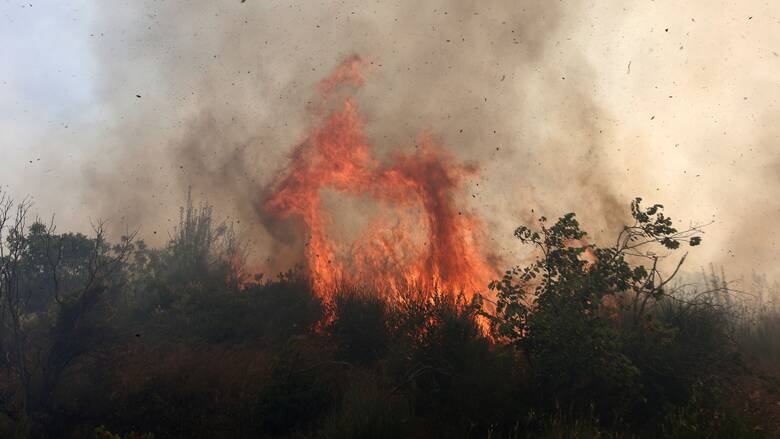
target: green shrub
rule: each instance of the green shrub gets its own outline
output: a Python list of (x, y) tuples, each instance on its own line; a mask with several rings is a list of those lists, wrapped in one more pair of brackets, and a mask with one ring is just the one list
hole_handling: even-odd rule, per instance
[(523, 369), (513, 351), (505, 346), (495, 344), (485, 333), (477, 303), (466, 300), (464, 296), (439, 292), (410, 291), (391, 306), (391, 331), (395, 336), (389, 357), (389, 373), (396, 382), (396, 390), (410, 399), (416, 417), (426, 419), (432, 434), (474, 437), (510, 431), (518, 420), (527, 416), (529, 392), (523, 377)]
[[(630, 206), (634, 224), (624, 226), (613, 247), (601, 247), (588, 243), (587, 234), (581, 230), (574, 214), (567, 214), (550, 227), (541, 217), (539, 232), (521, 226), (514, 232), (517, 239), (540, 250), (540, 257), (529, 265), (508, 270), (502, 279), (491, 284), (497, 295), (496, 313), (483, 313), (491, 319), (493, 332), (497, 338), (515, 345), (528, 359), (539, 397), (535, 405), (548, 410), (561, 409), (585, 414), (595, 410), (595, 416), (602, 421), (617, 422), (640, 406), (645, 409), (642, 382), (647, 371), (641, 355), (651, 351), (657, 354), (668, 347), (670, 331), (666, 327), (651, 324), (650, 308), (665, 294), (665, 287), (674, 275), (664, 276), (658, 269), (658, 256), (646, 248), (653, 245), (670, 250), (678, 249), (684, 241), (693, 246), (701, 242), (694, 229), (679, 231), (672, 227), (672, 220), (664, 215), (659, 204), (644, 209), (637, 198)], [(651, 266), (633, 265), (628, 261), (638, 258), (651, 261)], [(652, 348), (642, 348), (642, 343), (652, 343)], [(645, 417), (657, 414), (644, 412)]]
[(351, 377), (349, 385), (336, 407), (326, 418), (317, 437), (338, 439), (383, 438), (391, 439), (408, 436), (412, 420), (409, 403), (405, 398), (392, 392), (392, 388), (381, 383), (381, 377), (368, 373), (355, 372)]
[(374, 294), (369, 290), (345, 287), (343, 291), (336, 294), (333, 300), (333, 320), (329, 329), (335, 340), (339, 358), (349, 362), (368, 364), (375, 362), (386, 353), (389, 341), (388, 313), (386, 300)]

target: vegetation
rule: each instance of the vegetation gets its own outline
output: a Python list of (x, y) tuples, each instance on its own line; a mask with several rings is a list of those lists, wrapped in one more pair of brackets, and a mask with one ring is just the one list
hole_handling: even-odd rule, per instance
[(699, 229), (676, 230), (660, 205), (643, 207), (639, 198), (630, 205), (633, 222), (623, 229), (612, 246), (600, 247), (590, 241), (572, 213), (551, 224), (541, 217), (537, 229), (519, 227), (514, 235), (537, 250), (527, 264), (512, 268), (490, 286), (491, 293), (471, 299), (458, 293), (409, 289), (389, 298), (357, 285), (346, 285), (327, 303), (313, 294), (304, 273), (296, 269), (271, 279), (242, 275), (243, 247), (229, 225), (215, 223), (210, 207), (186, 205), (172, 239), (161, 249), (150, 248), (129, 233), (116, 244), (107, 243), (102, 225), (96, 223), (94, 236), (56, 232), (54, 226), (28, 220), (29, 203), (17, 204), (3, 195), (0, 208), (0, 438), (144, 438), (287, 437), (361, 438), (434, 437), (501, 438), (770, 437), (778, 432), (766, 410), (778, 401), (780, 352), (780, 318), (771, 300), (778, 288), (757, 276), (751, 289), (759, 299), (749, 307), (723, 275), (707, 274), (704, 282), (683, 282), (678, 275), (685, 257), (672, 258), (685, 247), (701, 244)]

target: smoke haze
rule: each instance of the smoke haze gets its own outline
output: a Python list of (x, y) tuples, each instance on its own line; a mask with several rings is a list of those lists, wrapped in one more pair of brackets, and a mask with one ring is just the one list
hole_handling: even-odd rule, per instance
[[(772, 72), (780, 68), (780, 6), (761, 2), (605, 2), (597, 4), (581, 1), (411, 2), (221, 2), (172, 0), (135, 2), (103, 2), (78, 14), (90, 56), (90, 95), (52, 126), (29, 118), (29, 132), (17, 127), (21, 119), (10, 109), (2, 122), (1, 146), (17, 164), (10, 184), (15, 194), (30, 192), (42, 212), (58, 211), (60, 225), (83, 229), (87, 217), (109, 218), (116, 227), (142, 227), (142, 236), (159, 244), (173, 225), (188, 188), (234, 220), (254, 243), (253, 257), (270, 270), (282, 270), (301, 257), (301, 240), (296, 238), (296, 225), (272, 219), (261, 209), (269, 185), (313, 123), (317, 83), (354, 53), (370, 64), (365, 85), (353, 96), (367, 122), (367, 134), (381, 154), (413, 150), (424, 132), (436, 136), (458, 160), (475, 164), (480, 172), (469, 180), (463, 201), (486, 222), (490, 246), (509, 263), (519, 250), (512, 229), (543, 214), (552, 218), (573, 210), (596, 239), (613, 236), (635, 195), (664, 204), (675, 219), (713, 224), (707, 228), (704, 245), (689, 258), (689, 267), (726, 261), (740, 273), (751, 269), (775, 273), (780, 150), (773, 116), (780, 90)], [(11, 104), (28, 96), (7, 86), (0, 90), (0, 100)], [(6, 18), (29, 12), (9, 5)], [(40, 157), (47, 165), (30, 166)]]

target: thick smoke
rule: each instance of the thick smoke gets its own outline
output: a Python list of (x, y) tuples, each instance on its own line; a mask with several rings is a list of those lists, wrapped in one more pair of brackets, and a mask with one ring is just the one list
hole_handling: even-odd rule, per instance
[[(756, 247), (767, 244), (756, 236), (774, 232), (773, 222), (760, 217), (744, 221), (720, 200), (718, 186), (744, 185), (742, 190), (725, 189), (735, 208), (751, 209), (741, 194), (755, 189), (755, 181), (777, 184), (777, 165), (752, 174), (759, 157), (741, 159), (750, 145), (774, 158), (776, 135), (751, 133), (744, 120), (732, 131), (715, 94), (731, 80), (721, 71), (731, 65), (721, 57), (745, 57), (722, 40), (729, 53), (720, 53), (717, 27), (755, 14), (732, 6), (719, 16), (714, 6), (692, 6), (669, 20), (670, 5), (647, 6), (648, 10), (587, 6), (585, 2), (515, 1), (481, 2), (348, 2), (330, 3), (245, 1), (220, 2), (175, 0), (102, 4), (94, 20), (94, 46), (101, 71), (97, 80), (102, 98), (93, 151), (82, 164), (84, 176), (78, 183), (91, 216), (110, 217), (114, 224), (141, 226), (144, 237), (163, 239), (188, 187), (237, 221), (254, 245), (253, 256), (272, 270), (283, 269), (301, 257), (298, 225), (274, 220), (260, 209), (268, 186), (312, 123), (316, 84), (349, 55), (358, 54), (372, 65), (366, 85), (354, 96), (367, 120), (367, 134), (383, 153), (414, 149), (422, 133), (434, 134), (460, 160), (477, 165), (480, 173), (470, 181), (465, 202), (487, 222), (491, 246), (507, 260), (518, 249), (511, 236), (513, 228), (542, 214), (551, 217), (574, 210), (596, 238), (611, 236), (625, 216), (628, 201), (635, 195), (666, 203), (675, 216), (700, 221), (716, 220), (715, 242), (698, 263), (734, 256), (750, 259)], [(747, 111), (740, 91), (730, 90), (728, 111)], [(763, 203), (763, 216), (775, 214), (778, 205), (771, 196), (749, 198)], [(739, 78), (731, 87), (758, 92), (755, 82)], [(771, 126), (770, 116), (754, 113), (755, 126)], [(761, 40), (761, 55), (776, 63), (768, 42)], [(711, 131), (711, 118), (720, 119), (723, 133)], [(711, 115), (691, 115), (702, 109), (712, 108)], [(734, 160), (741, 169), (733, 172), (727, 164)], [(734, 31), (755, 35), (733, 23)]]

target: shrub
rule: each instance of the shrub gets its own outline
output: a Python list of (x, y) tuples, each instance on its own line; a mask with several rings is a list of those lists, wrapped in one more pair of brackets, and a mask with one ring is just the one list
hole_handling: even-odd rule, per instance
[(326, 418), (318, 437), (340, 439), (379, 438), (390, 438), (408, 437), (412, 419), (409, 402), (402, 396), (392, 392), (392, 388), (383, 383), (379, 376), (369, 373), (355, 372), (351, 377), (348, 387), (333, 411)]
[(352, 287), (343, 287), (342, 291), (335, 295), (333, 302), (332, 322), (329, 329), (335, 340), (338, 356), (345, 361), (371, 365), (385, 354), (389, 342), (388, 313), (386, 301), (369, 290)]
[[(668, 250), (677, 249), (683, 241), (695, 246), (701, 242), (694, 229), (679, 231), (672, 227), (672, 220), (664, 215), (659, 204), (644, 209), (637, 198), (630, 207), (634, 223), (623, 228), (613, 247), (601, 247), (588, 243), (587, 234), (581, 230), (574, 214), (567, 214), (551, 226), (547, 226), (545, 217), (540, 218), (540, 231), (534, 231), (526, 227), (519, 227), (514, 234), (521, 242), (535, 246), (542, 255), (527, 267), (515, 267), (507, 271), (502, 279), (491, 284), (497, 295), (496, 314), (484, 313), (491, 319), (494, 336), (516, 346), (528, 358), (540, 397), (538, 404), (549, 409), (562, 407), (582, 414), (594, 409), (598, 419), (617, 421), (642, 400), (641, 365), (629, 355), (631, 339), (656, 340), (645, 335), (648, 306), (664, 295), (665, 287), (673, 276), (663, 276), (658, 269), (659, 256), (641, 248), (655, 244)], [(640, 265), (631, 266), (629, 258), (643, 257), (651, 262), (650, 268)], [(614, 310), (619, 305), (623, 314), (630, 317), (622, 328)]]

